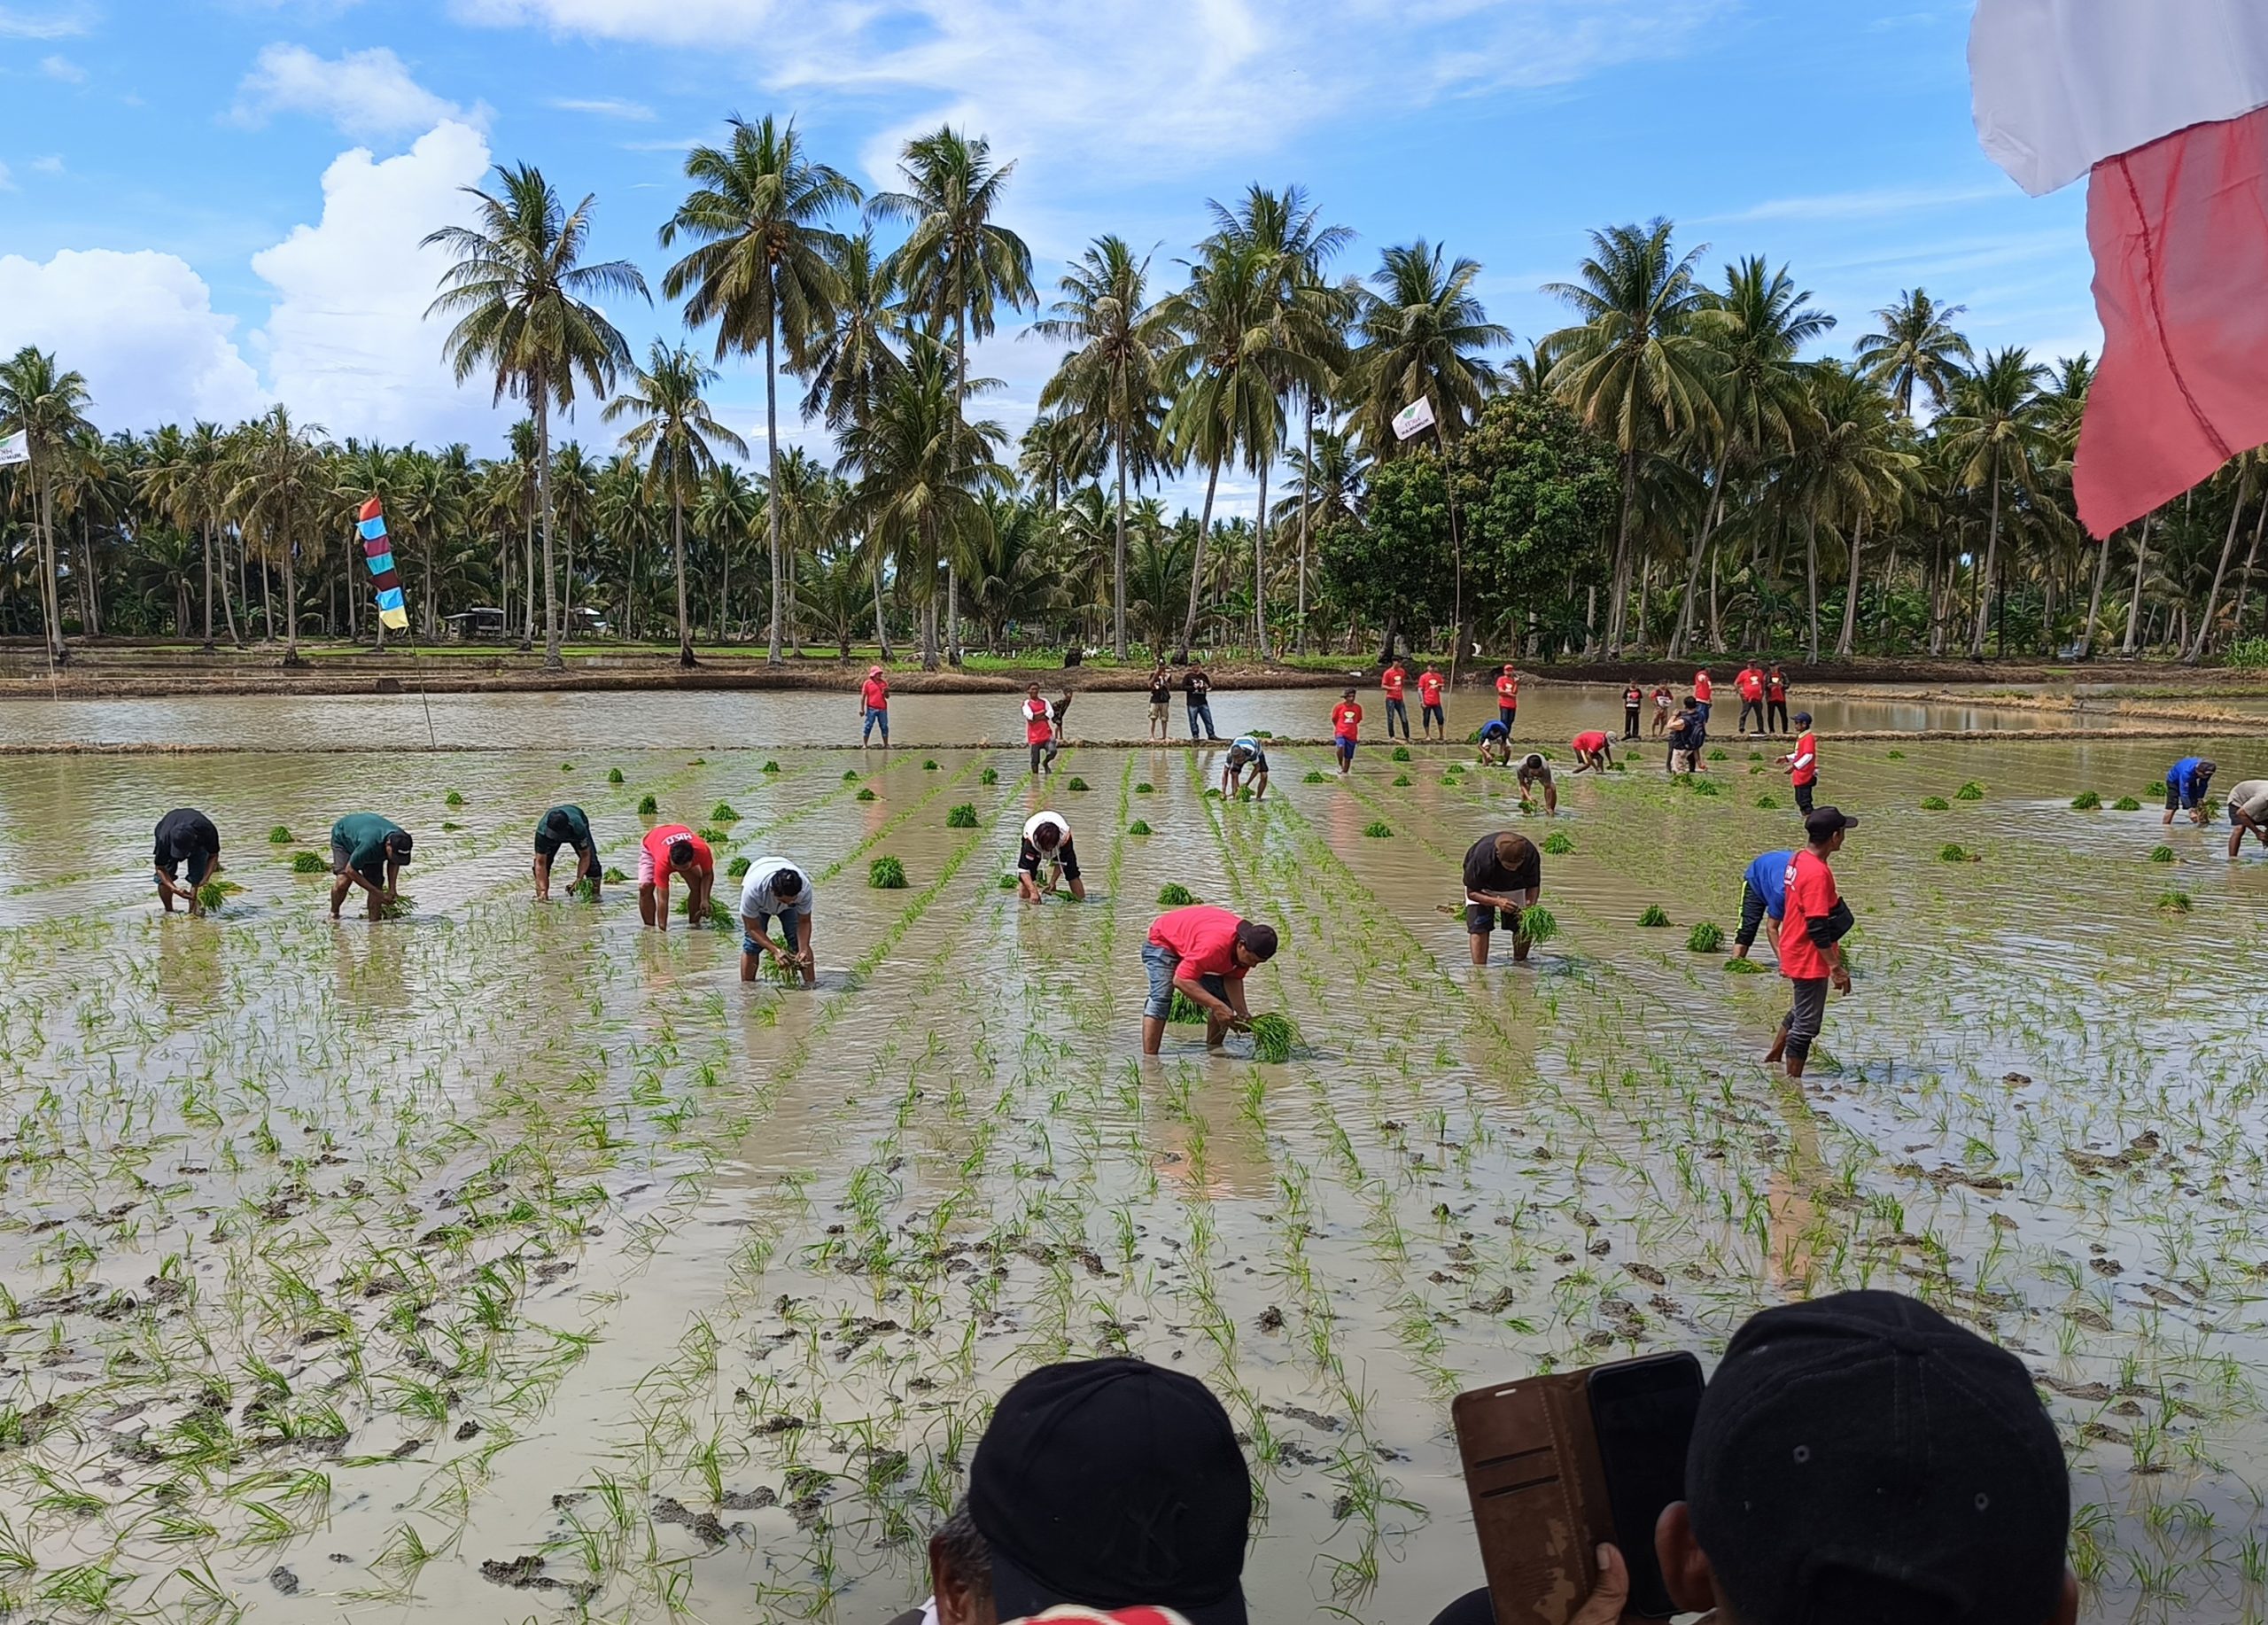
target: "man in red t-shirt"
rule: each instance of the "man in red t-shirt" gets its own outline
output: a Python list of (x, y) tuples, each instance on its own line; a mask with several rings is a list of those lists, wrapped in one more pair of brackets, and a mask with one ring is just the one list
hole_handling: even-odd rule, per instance
[(671, 878), (682, 874), (688, 888), (688, 927), (696, 929), (708, 918), (714, 880), (713, 855), (709, 845), (685, 825), (658, 825), (643, 837), (637, 866), (641, 914), (644, 925), (666, 932), (669, 928), (669, 897)]
[(1752, 714), (1759, 735), (1766, 731), (1766, 716), (1764, 704), (1764, 675), (1753, 661), (1749, 661), (1738, 673), (1736, 681), (1741, 702), (1736, 733), (1745, 734)]
[(1766, 679), (1768, 732), (1785, 734), (1788, 730), (1787, 695), (1788, 682), (1781, 666), (1774, 662)]
[(1710, 674), (1705, 667), (1696, 673), (1692, 688), (1692, 696), (1700, 713), (1703, 726), (1705, 731), (1712, 708), (1713, 685)]
[(1829, 984), (1847, 997), (1852, 987), (1840, 944), (1855, 921), (1847, 906), (1842, 902), (1829, 860), (1845, 844), (1845, 832), (1860, 821), (1831, 806), (1811, 812), (1804, 820), (1809, 845), (1794, 853), (1788, 867), (1779, 952), (1782, 971), (1792, 983), (1792, 1004), (1765, 1060), (1767, 1064), (1784, 1060), (1787, 1077), (1798, 1079), (1822, 1025)]
[(1513, 665), (1506, 664), (1503, 667), (1495, 685), (1499, 703), (1499, 719), (1506, 726), (1508, 740), (1515, 724), (1519, 692), (1519, 679)]
[(1148, 977), (1148, 996), (1144, 1006), (1143, 1053), (1157, 1056), (1177, 991), (1206, 1012), (1208, 1048), (1218, 1047), (1226, 1030), (1248, 1030), (1251, 1016), (1243, 989), (1248, 969), (1274, 957), (1278, 936), (1272, 927), (1242, 919), (1227, 909), (1200, 904), (1168, 911), (1153, 922), (1142, 954)]
[(1421, 705), (1421, 725), (1425, 728), (1429, 740), (1433, 738), (1435, 724), (1440, 725), (1441, 740), (1446, 743), (1446, 725), (1443, 698), (1446, 680), (1431, 662), (1418, 679)]
[(1603, 773), (1607, 770), (1612, 761), (1612, 741), (1604, 730), (1588, 730), (1575, 736), (1570, 743), (1577, 762), (1574, 773), (1578, 775), (1586, 770)]
[(1358, 741), (1359, 726), (1363, 715), (1363, 709), (1355, 700), (1355, 689), (1349, 688), (1344, 691), (1342, 701), (1332, 711), (1332, 725), (1340, 774), (1343, 777), (1348, 774)]
[(1381, 687), (1385, 696), (1385, 706), (1389, 741), (1394, 738), (1396, 721), (1399, 718), (1401, 737), (1407, 741), (1411, 736), (1408, 724), (1405, 695), (1407, 672), (1398, 658), (1390, 662), (1381, 675)]
[(878, 726), (881, 733), (884, 750), (889, 749), (889, 729), (888, 709), (889, 686), (882, 666), (874, 665), (861, 687), (862, 730), (861, 743), (863, 749)]
[(1623, 695), (1624, 721), (1623, 739), (1627, 741), (1637, 741), (1641, 736), (1639, 731), (1639, 719), (1645, 696), (1641, 685), (1634, 680), (1627, 685)]
[(1054, 710), (1043, 696), (1038, 684), (1028, 685), (1027, 696), (1021, 708), (1021, 713), (1025, 723), (1030, 772), (1037, 774), (1045, 767), (1052, 774), (1052, 755), (1050, 748), (1054, 739)]
[(1792, 751), (1778, 759), (1776, 765), (1789, 774), (1798, 811), (1807, 815), (1814, 810), (1814, 789), (1818, 775), (1818, 750), (1810, 712), (1797, 712), (1795, 722), (1803, 730)]

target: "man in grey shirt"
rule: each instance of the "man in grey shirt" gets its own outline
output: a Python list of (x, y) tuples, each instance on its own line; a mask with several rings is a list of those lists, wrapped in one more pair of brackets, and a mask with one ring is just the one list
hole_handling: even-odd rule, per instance
[(2256, 779), (2239, 783), (2230, 790), (2227, 805), (2232, 829), (2228, 855), (2233, 859), (2238, 856), (2245, 834), (2249, 830), (2263, 846), (2268, 846), (2268, 780)]
[[(743, 982), (754, 981), (761, 956), (768, 954), (782, 966), (799, 973), (806, 988), (815, 984), (815, 960), (812, 945), (814, 889), (809, 877), (785, 858), (766, 857), (755, 859), (745, 875), (739, 908), (743, 931), (739, 972)], [(780, 928), (780, 941), (774, 943), (765, 928), (776, 919)]]

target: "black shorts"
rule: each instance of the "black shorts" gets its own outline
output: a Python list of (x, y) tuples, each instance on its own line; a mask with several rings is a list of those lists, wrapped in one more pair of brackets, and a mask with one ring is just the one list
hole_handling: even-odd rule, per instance
[(1076, 881), (1082, 877), (1074, 839), (1066, 839), (1050, 854), (1043, 855), (1033, 842), (1025, 841), (1021, 847), (1018, 864), (1019, 871), (1036, 879), (1042, 862), (1060, 863), (1062, 877)]
[(2193, 796), (2184, 797), (2170, 779), (2166, 785), (2165, 811), (2194, 810), (2210, 791), (2202, 788)]
[(595, 864), (595, 848), (550, 836), (540, 828), (534, 836), (533, 848), (536, 854), (548, 861), (554, 859), (562, 847), (572, 844), (579, 856), (586, 858)]
[(1501, 910), (1493, 906), (1468, 903), (1464, 911), (1466, 928), (1469, 935), (1485, 936), (1495, 929), (1500, 921), (1503, 930), (1518, 931), (1519, 914), (1508, 908)]

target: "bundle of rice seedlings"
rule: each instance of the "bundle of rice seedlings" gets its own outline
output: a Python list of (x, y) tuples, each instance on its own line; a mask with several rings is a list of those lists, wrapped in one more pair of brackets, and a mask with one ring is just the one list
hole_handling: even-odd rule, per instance
[(1168, 882), (1161, 887), (1158, 896), (1159, 906), (1168, 907), (1180, 907), (1194, 904), (1198, 899), (1186, 887), (1178, 882)]
[(1068, 781), (1067, 787), (1068, 790), (1076, 792), (1088, 791), (1091, 788), (1084, 777), (1073, 776)]
[(465, 798), (461, 791), (452, 789), (447, 792), (444, 797), (445, 805), (450, 807), (458, 807), (464, 805)]
[(626, 883), (629, 878), (628, 875), (617, 867), (609, 867), (602, 871), (602, 880), (609, 884)]
[(716, 825), (727, 825), (740, 820), (741, 815), (727, 803), (720, 801), (712, 809), (711, 822)]
[(2099, 810), (2103, 803), (2099, 792), (2089, 789), (2077, 795), (2070, 804), (2072, 810)]
[(1893, 749), (1886, 752), (1887, 759), (1895, 760), (1904, 760), (1907, 754), (1901, 750)]
[(1720, 928), (1713, 923), (1704, 921), (1694, 926), (1689, 935), (1687, 945), (1689, 951), (1699, 953), (1713, 953), (1721, 951), (1725, 936)]
[(1728, 973), (1738, 975), (1755, 975), (1763, 974), (1764, 968), (1752, 960), (1745, 958), (1735, 958), (1728, 960), (1725, 968)]
[(1767, 769), (1762, 766), (1751, 765), (1747, 770), (1751, 776), (1761, 775)]
[(1394, 833), (1390, 826), (1380, 820), (1374, 820), (1366, 826), (1362, 833), (1368, 838), (1391, 838)]
[(1391, 759), (1397, 763), (1407, 763), (1413, 759), (1411, 750), (1405, 745), (1394, 747), (1391, 753)]
[(1413, 781), (1408, 774), (1404, 774), (1397, 776), (1393, 781), (1393, 788), (1407, 788), (1412, 785)]
[(703, 766), (708, 764), (708, 759), (703, 756), (697, 756), (689, 761), (689, 766)]
[(1963, 783), (1955, 793), (1953, 799), (1963, 801), (1977, 801), (1984, 798), (1984, 789), (1978, 781), (1969, 781)]
[(1223, 798), (1223, 793), (1217, 786), (1208, 786), (1203, 790), (1202, 795), (1204, 798), (1219, 800)]
[(1666, 928), (1672, 923), (1665, 910), (1658, 905), (1647, 906), (1639, 917), (1636, 923), (1642, 928)]
[(1154, 787), (1147, 781), (1140, 781), (1134, 786), (1134, 793), (1139, 795), (1147, 795), (1154, 793)]
[(625, 776), (620, 767), (610, 768), (607, 781), (610, 784), (620, 784), (625, 782)]
[(1610, 770), (1616, 773), (1627, 773), (1629, 766), (1625, 762), (1617, 760), (1609, 764)]
[(2161, 893), (2156, 906), (2162, 911), (2183, 914), (2190, 914), (2194, 907), (2194, 901), (2187, 892), (2176, 890), (2170, 890)]
[(460, 823), (445, 820), (440, 827), (444, 833), (450, 833), (461, 831), (464, 827)]
[(2163, 797), (2165, 792), (2165, 782), (2162, 780), (2148, 785), (2142, 795), (2145, 799), (2154, 801)]
[(1760, 762), (1765, 759), (1762, 752), (1758, 750), (1750, 750), (1747, 756), (1747, 759), (1751, 762)]
[(1003, 890), (1015, 890), (1019, 882), (1018, 875), (1013, 873), (999, 875), (997, 889)]
[(1128, 833), (1131, 836), (1148, 836), (1153, 833), (1152, 827), (1145, 820), (1138, 820), (1130, 826)]
[(1466, 764), (1460, 762), (1452, 762), (1446, 769), (1447, 773), (1453, 775), (1461, 774), (1466, 771)]
[(978, 827), (977, 812), (973, 804), (956, 804), (949, 811), (946, 822), (948, 828), (963, 828)]
[(1303, 776), (1303, 782), (1311, 785), (1329, 782), (1327, 775), (1320, 770), (1311, 770)]
[(709, 906), (709, 921), (713, 928), (719, 930), (731, 930), (739, 929), (739, 919), (735, 907), (720, 899), (711, 897)]
[(2132, 797), (2121, 797), (2112, 804), (2113, 810), (2123, 812), (2133, 812), (2140, 811), (2142, 805), (2140, 800)]
[(869, 884), (872, 889), (891, 890), (905, 889), (908, 883), (901, 861), (891, 855), (873, 859), (869, 870)]
[(1542, 852), (1551, 855), (1565, 855), (1574, 851), (1574, 844), (1571, 837), (1563, 831), (1555, 831), (1547, 836), (1542, 846)]
[(1251, 802), (1255, 799), (1256, 792), (1252, 785), (1239, 785), (1236, 792), (1236, 799), (1241, 802)]
[(871, 803), (878, 798), (875, 791), (870, 787), (861, 787), (854, 798), (860, 803)]
[(2175, 851), (2170, 845), (2161, 844), (2153, 848), (2148, 856), (2149, 862), (2161, 864), (2171, 864), (2177, 860)]
[(729, 839), (729, 830), (705, 824), (696, 828), (695, 833), (699, 839), (713, 847), (726, 844)]
[(381, 898), (377, 899), (375, 918), (380, 921), (391, 921), (409, 917), (415, 911), (414, 899), (406, 894), (398, 894), (390, 900)]
[(637, 805), (637, 812), (640, 815), (651, 816), (657, 813), (658, 805), (656, 797), (650, 792), (641, 797)]
[(980, 774), (979, 780), (981, 785), (989, 786), (996, 785), (998, 781), (998, 771), (995, 768), (987, 766)]
[(1951, 804), (1947, 799), (1942, 797), (1931, 796), (1922, 799), (1919, 805), (1922, 810), (1932, 811), (1945, 811), (1950, 809)]
[(563, 773), (573, 771), (573, 763), (561, 763), (561, 771)]
[(1250, 1028), (1254, 1041), (1255, 1060), (1273, 1064), (1287, 1061), (1297, 1039), (1297, 1030), (1288, 1018), (1276, 1013), (1263, 1013), (1252, 1017)]
[(1708, 759), (1713, 761), (1727, 761), (1730, 759), (1729, 752), (1720, 747), (1711, 750), (1708, 755)]
[(939, 771), (939, 764), (933, 758), (924, 760), (922, 766), (924, 771)]
[(1208, 1013), (1192, 1000), (1177, 986), (1172, 992), (1168, 1021), (1171, 1023), (1184, 1024), (1201, 1023), (1208, 1020)]
[(311, 851), (301, 851), (293, 855), (291, 865), (292, 872), (296, 874), (318, 874), (329, 872), (329, 866), (323, 857)]
[(1775, 797), (1769, 793), (1759, 795), (1754, 805), (1759, 809), (1770, 811), (1779, 809), (1781, 804)]
[(568, 890), (568, 894), (572, 899), (587, 902), (596, 902), (600, 895), (600, 882), (594, 877), (585, 876), (572, 883)]
[(781, 765), (774, 759), (767, 759), (764, 764), (760, 771), (765, 774), (776, 774), (781, 771)]
[(784, 987), (802, 985), (802, 974), (800, 968), (769, 953), (758, 955), (757, 968), (759, 978), (773, 984)]
[(735, 880), (743, 878), (751, 866), (751, 860), (745, 855), (737, 855), (731, 859), (726, 867), (727, 877)]
[(1459, 777), (1452, 774), (1445, 774), (1440, 781), (1444, 787), (1454, 788), (1459, 787), (1462, 781)]
[(1715, 797), (1722, 794), (1716, 781), (1697, 776), (1691, 781), (1691, 788), (1697, 796)]
[(858, 774), (856, 769), (846, 769), (841, 776), (843, 782), (851, 782), (857, 781)]
[(1275, 737), (1271, 730), (1264, 729), (1250, 730), (1254, 738), (1261, 740), (1270, 740)]
[(268, 842), (272, 844), (291, 844), (295, 838), (286, 826), (279, 824), (271, 828), (268, 836)]
[(1959, 844), (1947, 844), (1942, 847), (1938, 855), (1941, 861), (1951, 863), (1966, 863), (1981, 861), (1981, 855), (1971, 852)]
[(206, 882), (198, 888), (197, 896), (199, 906), (208, 912), (219, 909), (229, 896), (241, 892), (243, 888), (236, 882), (223, 879), (216, 879)]

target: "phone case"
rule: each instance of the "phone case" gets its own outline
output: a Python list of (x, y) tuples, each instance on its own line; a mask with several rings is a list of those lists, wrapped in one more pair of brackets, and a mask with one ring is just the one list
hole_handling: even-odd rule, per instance
[(1613, 1538), (1612, 1512), (1588, 1396), (1588, 1369), (1491, 1385), (1457, 1396), (1451, 1407), (1496, 1625), (1565, 1625), (1591, 1591), (1596, 1576), (1597, 1546)]

